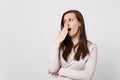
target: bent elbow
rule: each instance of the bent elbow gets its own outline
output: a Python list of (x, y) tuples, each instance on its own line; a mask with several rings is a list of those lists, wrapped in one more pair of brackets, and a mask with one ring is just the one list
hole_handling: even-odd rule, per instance
[(49, 73), (53, 73), (53, 74), (58, 72), (59, 68), (59, 67), (52, 66), (54, 67), (50, 67), (47, 69), (51, 72)]

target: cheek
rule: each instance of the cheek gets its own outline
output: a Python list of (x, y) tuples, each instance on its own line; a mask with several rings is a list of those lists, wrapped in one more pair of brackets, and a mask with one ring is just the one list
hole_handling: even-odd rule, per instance
[(71, 32), (76, 33), (77, 32), (79, 27), (78, 28), (78, 23), (73, 23), (71, 27), (72, 27), (73, 31)]
[(78, 26), (77, 26), (73, 28), (73, 33), (76, 33), (78, 30)]

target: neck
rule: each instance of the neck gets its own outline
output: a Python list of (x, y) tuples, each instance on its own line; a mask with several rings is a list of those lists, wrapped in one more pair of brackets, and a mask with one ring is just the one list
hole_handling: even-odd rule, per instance
[(72, 41), (74, 46), (78, 44), (79, 40), (78, 38), (72, 38)]
[(78, 34), (74, 36), (71, 38), (74, 46), (76, 46), (79, 42), (79, 34), (81, 33), (78, 33)]

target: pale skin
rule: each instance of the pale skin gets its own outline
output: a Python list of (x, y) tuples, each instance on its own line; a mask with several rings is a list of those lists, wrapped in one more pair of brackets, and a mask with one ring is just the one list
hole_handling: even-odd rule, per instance
[[(55, 41), (57, 43), (61, 43), (65, 38), (67, 34), (70, 36), (73, 43), (75, 46), (79, 41), (79, 37), (81, 24), (77, 19), (74, 13), (67, 13), (66, 15), (65, 13), (64, 20), (64, 27), (63, 28), (59, 33)], [(53, 74), (49, 69), (48, 72), (49, 73)], [(68, 32), (68, 28), (71, 28), (70, 32), (69, 30)], [(57, 75), (58, 75), (58, 74), (57, 73)]]
[[(79, 27), (80, 29), (81, 24), (77, 19), (74, 13), (69, 13), (65, 15), (64, 18), (64, 27), (60, 32), (57, 37), (56, 42), (57, 42), (61, 43), (65, 38), (68, 33), (71, 38), (74, 45), (76, 45), (78, 43), (79, 37), (79, 33), (81, 32), (78, 32)], [(71, 31), (68, 31), (68, 28), (71, 28)], [(76, 35), (76, 33), (77, 33), (77, 34)]]

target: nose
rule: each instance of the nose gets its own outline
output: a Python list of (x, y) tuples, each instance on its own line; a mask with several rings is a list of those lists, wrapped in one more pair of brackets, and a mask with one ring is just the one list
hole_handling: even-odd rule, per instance
[(69, 23), (67, 25), (69, 28)]
[(68, 21), (67, 21), (64, 23), (66, 24), (64, 25), (69, 27), (70, 25)]

